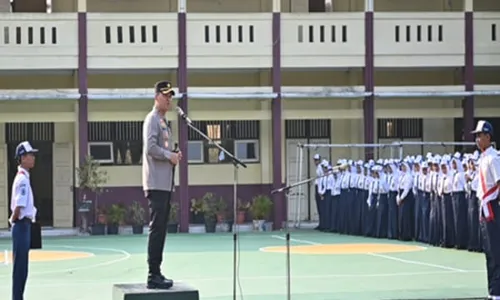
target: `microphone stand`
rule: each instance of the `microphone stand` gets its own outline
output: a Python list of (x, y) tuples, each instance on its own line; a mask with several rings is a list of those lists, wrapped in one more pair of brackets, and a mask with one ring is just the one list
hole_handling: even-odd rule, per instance
[(233, 236), (233, 300), (236, 300), (238, 275), (238, 258), (237, 254), (238, 250), (238, 234), (239, 230), (236, 223), (237, 217), (237, 194), (238, 172), (239, 167), (247, 168), (247, 165), (237, 158), (232, 154), (194, 126), (192, 124), (186, 114), (183, 114), (179, 116), (184, 120), (188, 127), (196, 132), (212, 145), (216, 147), (228, 157), (230, 158), (234, 168), (233, 193), (233, 224), (232, 228)]
[[(278, 189), (272, 190), (270, 194), (284, 193), (287, 205), (289, 208), (289, 202), (290, 190), (298, 186), (305, 185), (314, 180), (328, 176), (333, 173), (334, 170), (338, 170), (344, 166), (334, 166), (331, 172), (328, 172), (323, 175), (303, 180)], [(290, 254), (290, 235), (288, 213), (286, 215), (285, 230), (286, 236), (285, 241), (286, 239), (286, 256), (287, 290), (287, 300), (291, 300), (291, 277)]]

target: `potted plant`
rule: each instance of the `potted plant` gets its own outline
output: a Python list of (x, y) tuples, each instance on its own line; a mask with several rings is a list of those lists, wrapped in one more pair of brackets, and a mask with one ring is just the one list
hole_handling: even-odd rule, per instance
[(252, 203), (250, 207), (250, 211), (253, 218), (254, 228), (260, 231), (264, 231), (264, 224), (266, 219), (268, 218), (272, 208), (273, 203), (269, 197), (265, 195), (259, 195), (252, 198)]
[(107, 234), (111, 235), (115, 235), (118, 234), (119, 230), (119, 226), (122, 225), (125, 219), (126, 213), (126, 209), (124, 205), (120, 204), (114, 204), (109, 208), (108, 213), (107, 222), (108, 220), (107, 229)]
[(198, 199), (194, 198), (191, 201), (191, 205), (190, 209), (191, 215), (191, 220), (192, 224), (204, 224), (204, 220), (203, 203), (202, 199)]
[(207, 233), (213, 233), (216, 231), (217, 217), (217, 206), (218, 200), (214, 194), (212, 193), (206, 193), (202, 198), (202, 209), (204, 217), (205, 223), (205, 229)]
[(238, 199), (237, 202), (237, 217), (236, 224), (242, 224), (245, 222), (246, 218), (246, 214), (248, 210), (250, 207), (250, 203), (241, 199)]
[(169, 216), (169, 221), (167, 225), (167, 232), (170, 233), (177, 233), (178, 231), (179, 224), (178, 219), (178, 215), (179, 205), (176, 203), (172, 203), (171, 206)]
[[(86, 156), (84, 161), (79, 166), (76, 170), (78, 178), (78, 185), (82, 192), (82, 201), (93, 203), (94, 221), (91, 227), (91, 232), (93, 235), (100, 234), (104, 234), (105, 228), (105, 222), (99, 222), (97, 216), (104, 213), (98, 207), (98, 197), (103, 191), (103, 185), (107, 183), (108, 179), (107, 172), (100, 169), (99, 163), (90, 156)], [(92, 193), (94, 197), (94, 200), (88, 200), (88, 193)]]
[(221, 197), (216, 201), (215, 206), (215, 210), (217, 218), (217, 223), (222, 223), (226, 220), (227, 208), (227, 202)]
[(132, 230), (133, 234), (143, 234), (144, 228), (145, 218), (144, 213), (145, 215), (145, 211), (141, 204), (137, 201), (134, 201), (132, 205), (129, 208), (130, 217), (132, 222)]

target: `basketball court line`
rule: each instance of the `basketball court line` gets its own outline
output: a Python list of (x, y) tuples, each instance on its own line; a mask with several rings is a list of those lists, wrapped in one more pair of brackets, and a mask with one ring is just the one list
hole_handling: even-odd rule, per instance
[[(53, 248), (51, 247), (58, 248), (63, 248), (77, 250), (84, 250), (107, 251), (123, 254), (120, 258), (115, 259), (95, 264), (87, 265), (78, 267), (56, 270), (37, 272), (30, 272), (30, 275), (42, 275), (51, 274), (66, 273), (83, 270), (91, 269), (110, 265), (118, 263), (127, 260), (131, 258), (131, 254), (124, 250), (112, 248), (107, 248), (85, 247), (76, 246), (60, 245), (55, 245), (46, 247)], [(11, 277), (11, 273), (3, 276), (0, 275), (0, 278), (4, 278)]]
[[(410, 264), (425, 266), (456, 272), (465, 273), (469, 272), (469, 271), (461, 269), (446, 266), (437, 264), (434, 264), (417, 261), (399, 258), (387, 255), (372, 253), (363, 253), (366, 255), (396, 261), (403, 263)], [(325, 244), (310, 241), (301, 239), (296, 239), (290, 238), (290, 242), (291, 241), (304, 244), (313, 245), (323, 245)], [(286, 240), (286, 238), (281, 236), (275, 235), (270, 236), (275, 239)]]
[[(311, 280), (341, 278), (361, 278), (365, 277), (368, 278), (373, 277), (377, 278), (382, 277), (417, 276), (441, 275), (448, 274), (455, 274), (458, 272), (452, 271), (435, 271), (431, 272), (412, 272), (390, 273), (368, 274), (335, 274), (313, 275), (293, 275), (293, 279)], [(66, 283), (34, 283), (29, 285), (30, 287), (45, 288), (52, 288), (87, 285), (111, 285), (117, 283), (117, 279), (113, 279), (113, 281), (97, 280), (86, 280), (78, 281), (72, 280)], [(185, 282), (189, 283), (196, 282), (231, 281), (232, 277), (208, 277), (204, 278), (183, 278), (178, 280), (174, 279), (174, 282)], [(281, 276), (258, 276), (240, 277), (241, 280), (251, 281), (272, 280), (284, 280), (288, 277), (279, 275)], [(142, 275), (140, 279), (132, 281), (118, 281), (122, 284), (130, 284), (144, 281)], [(482, 270), (470, 270), (466, 273), (482, 273)], [(0, 286), (0, 290), (4, 288), (12, 288), (10, 286)]]

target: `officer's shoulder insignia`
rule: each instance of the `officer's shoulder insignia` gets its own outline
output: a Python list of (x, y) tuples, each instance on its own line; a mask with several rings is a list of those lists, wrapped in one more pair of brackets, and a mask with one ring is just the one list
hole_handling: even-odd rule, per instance
[(26, 194), (26, 188), (24, 185), (22, 188), (21, 186), (20, 192), (21, 196), (25, 196)]

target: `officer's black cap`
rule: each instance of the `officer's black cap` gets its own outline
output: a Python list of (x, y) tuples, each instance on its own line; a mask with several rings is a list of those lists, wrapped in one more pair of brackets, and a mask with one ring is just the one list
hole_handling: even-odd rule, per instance
[(160, 81), (155, 84), (155, 93), (168, 94), (176, 95), (175, 94), (175, 92), (171, 83), (172, 82), (166, 81)]

